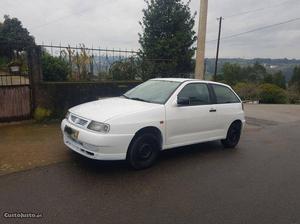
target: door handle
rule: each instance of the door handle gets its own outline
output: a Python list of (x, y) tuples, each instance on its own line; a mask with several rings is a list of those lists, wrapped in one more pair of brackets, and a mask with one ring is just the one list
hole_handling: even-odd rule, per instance
[(217, 110), (213, 108), (212, 108), (208, 111), (211, 112), (216, 112)]

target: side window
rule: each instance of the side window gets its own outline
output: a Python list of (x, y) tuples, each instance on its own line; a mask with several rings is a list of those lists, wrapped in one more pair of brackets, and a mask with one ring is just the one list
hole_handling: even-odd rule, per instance
[(212, 85), (213, 87), (214, 93), (215, 91), (216, 99), (218, 104), (235, 103), (240, 103), (240, 101), (237, 97), (232, 91), (232, 90), (225, 86), (219, 85)]
[(208, 89), (207, 85), (203, 83), (193, 83), (191, 84), (187, 84), (181, 91), (178, 95), (178, 97), (184, 97), (189, 98), (190, 102), (190, 105), (205, 105), (210, 104), (209, 90)]

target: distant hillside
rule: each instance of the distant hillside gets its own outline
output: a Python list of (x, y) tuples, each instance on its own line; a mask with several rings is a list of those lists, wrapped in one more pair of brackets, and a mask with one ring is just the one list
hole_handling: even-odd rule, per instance
[[(219, 58), (218, 69), (218, 73), (222, 73), (222, 68), (225, 63), (234, 63), (238, 64), (242, 66), (247, 66), (252, 65), (256, 62), (258, 62), (266, 67), (266, 69), (270, 71), (272, 73), (281, 70), (285, 76), (287, 81), (289, 81), (293, 73), (293, 70), (296, 65), (300, 66), (300, 60), (292, 59), (270, 59), (258, 58), (252, 59), (232, 58), (221, 58), (220, 60)], [(208, 58), (210, 59), (206, 59), (206, 75), (208, 79), (214, 72), (215, 63), (215, 59)]]

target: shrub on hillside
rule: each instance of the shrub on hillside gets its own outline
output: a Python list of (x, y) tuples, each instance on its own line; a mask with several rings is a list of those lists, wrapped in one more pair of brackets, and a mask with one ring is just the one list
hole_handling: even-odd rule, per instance
[(288, 102), (292, 104), (299, 104), (300, 102), (300, 92), (297, 87), (296, 85), (292, 85), (290, 86), (289, 87), (287, 91), (288, 101)]
[(258, 100), (259, 96), (258, 86), (252, 83), (237, 83), (234, 87), (234, 89), (241, 98), (243, 100)]
[(275, 85), (271, 84), (263, 84), (259, 86), (259, 99), (261, 103), (272, 104), (282, 104), (287, 103), (287, 95), (285, 90)]

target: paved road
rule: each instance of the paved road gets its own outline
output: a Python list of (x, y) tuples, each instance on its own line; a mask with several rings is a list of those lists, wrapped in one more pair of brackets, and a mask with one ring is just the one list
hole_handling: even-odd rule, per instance
[[(36, 212), (44, 214), (42, 219), (24, 221), (35, 223), (159, 223), (167, 224), (186, 223), (261, 223), (273, 223), (293, 224), (300, 223), (300, 121), (286, 122), (275, 121), (271, 122), (264, 119), (251, 117), (251, 125), (246, 130), (237, 150), (223, 150), (219, 143), (215, 142), (191, 146), (165, 152), (157, 165), (150, 169), (138, 172), (130, 170), (123, 162), (107, 163), (93, 162), (68, 152), (69, 160), (63, 162), (12, 174), (1, 176), (0, 181), (0, 212)], [(13, 223), (17, 220), (0, 218), (0, 223)]]

